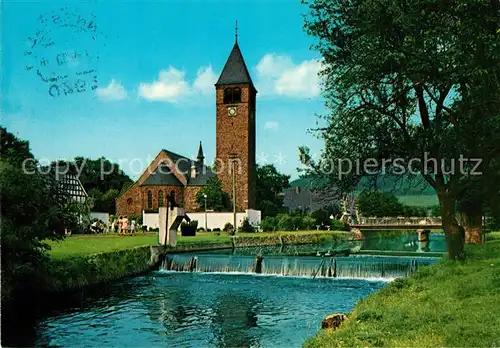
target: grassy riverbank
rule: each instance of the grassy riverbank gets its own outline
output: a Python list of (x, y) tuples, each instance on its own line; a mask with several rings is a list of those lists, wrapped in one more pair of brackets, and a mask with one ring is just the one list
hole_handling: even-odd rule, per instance
[(443, 261), (432, 266), (422, 268), (410, 278), (395, 281), (379, 292), (359, 302), (350, 316), (350, 320), (339, 331), (323, 331), (305, 343), (305, 347), (358, 347), (375, 346), (398, 347), (425, 347), (460, 346), (489, 347), (500, 346), (500, 279), (500, 233), (490, 233), (485, 246), (467, 246), (468, 259), (463, 262)]
[[(50, 255), (52, 259), (57, 260), (72, 257), (80, 257), (89, 255), (129, 249), (144, 246), (155, 245), (159, 242), (157, 234), (142, 234), (123, 236), (115, 234), (95, 235), (77, 235), (69, 237), (62, 241), (58, 242), (50, 242), (51, 248)], [(202, 232), (193, 237), (183, 237), (179, 233), (177, 239), (178, 245), (195, 244), (219, 244), (226, 243), (231, 246), (231, 237), (226, 233), (219, 234), (208, 232)], [(337, 234), (345, 234), (345, 232), (325, 231), (304, 231), (288, 232), (285, 231), (281, 232), (242, 233), (238, 233), (238, 237), (250, 238), (254, 237), (295, 236), (327, 236)]]
[[(50, 252), (51, 260), (43, 277), (44, 281), (43, 290), (50, 292), (58, 292), (78, 289), (86, 286), (98, 284), (141, 273), (151, 269), (150, 256), (150, 246), (158, 244), (158, 237), (154, 234), (120, 236), (114, 234), (104, 235), (73, 236), (59, 242), (51, 242), (52, 249)], [(242, 233), (233, 238), (225, 233), (200, 233), (192, 237), (185, 237), (178, 235), (177, 246), (169, 250), (176, 252), (222, 248), (231, 248), (235, 246), (261, 246), (285, 244), (289, 245), (324, 242), (336, 238), (345, 238), (346, 232), (322, 231), (302, 231), (300, 232), (249, 233)]]

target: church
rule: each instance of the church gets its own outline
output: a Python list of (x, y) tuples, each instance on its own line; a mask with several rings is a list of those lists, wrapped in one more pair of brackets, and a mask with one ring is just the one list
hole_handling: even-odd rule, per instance
[(165, 149), (161, 150), (135, 183), (122, 193), (116, 200), (116, 215), (139, 215), (144, 212), (151, 213), (158, 212), (159, 207), (166, 206), (167, 196), (187, 212), (197, 211), (196, 195), (211, 178), (217, 176), (221, 182), (223, 190), (228, 193), (233, 203), (233, 194), (236, 198), (236, 211), (240, 212), (255, 208), (256, 174), (256, 129), (255, 125), (256, 97), (257, 93), (244, 60), (236, 38), (235, 42), (220, 76), (215, 84), (216, 122), (216, 155), (215, 166), (205, 163), (202, 145), (200, 141), (196, 159), (191, 159)]

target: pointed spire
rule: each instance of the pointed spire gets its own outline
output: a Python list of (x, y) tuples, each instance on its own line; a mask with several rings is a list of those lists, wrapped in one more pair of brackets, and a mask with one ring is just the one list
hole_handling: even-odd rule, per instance
[(238, 22), (236, 19), (235, 34), (235, 41), (237, 44), (238, 38)]
[(197, 161), (202, 164), (203, 164), (204, 160), (204, 156), (202, 146), (202, 142), (200, 141), (197, 157)]
[(253, 88), (253, 84), (249, 72), (247, 68), (241, 52), (237, 41), (236, 41), (229, 56), (227, 60), (220, 76), (218, 80), (215, 85), (244, 84), (250, 84)]

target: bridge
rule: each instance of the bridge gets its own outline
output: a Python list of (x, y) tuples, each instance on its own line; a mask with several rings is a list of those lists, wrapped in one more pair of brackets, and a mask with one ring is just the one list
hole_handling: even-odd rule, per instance
[(371, 217), (367, 218), (361, 217), (358, 223), (350, 224), (351, 229), (356, 228), (362, 230), (414, 230), (418, 229), (435, 230), (442, 230), (442, 223), (441, 218), (429, 217), (396, 217), (398, 218), (386, 217), (381, 218)]
[[(419, 241), (426, 241), (431, 230), (442, 230), (442, 223), (441, 218), (421, 217), (402, 217), (392, 218), (386, 217), (382, 218), (368, 217), (370, 218), (361, 217), (358, 223), (350, 224), (351, 231), (358, 234), (366, 231), (406, 231), (410, 230), (417, 231), (419, 235)], [(357, 236), (361, 238), (363, 236)]]

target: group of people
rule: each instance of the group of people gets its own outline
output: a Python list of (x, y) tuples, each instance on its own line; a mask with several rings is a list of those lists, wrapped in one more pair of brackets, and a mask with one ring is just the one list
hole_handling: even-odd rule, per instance
[(130, 222), (127, 216), (119, 216), (119, 218), (118, 219), (113, 221), (111, 227), (114, 232), (117, 232), (121, 234), (129, 234), (136, 233), (138, 227), (136, 222), (133, 218)]

